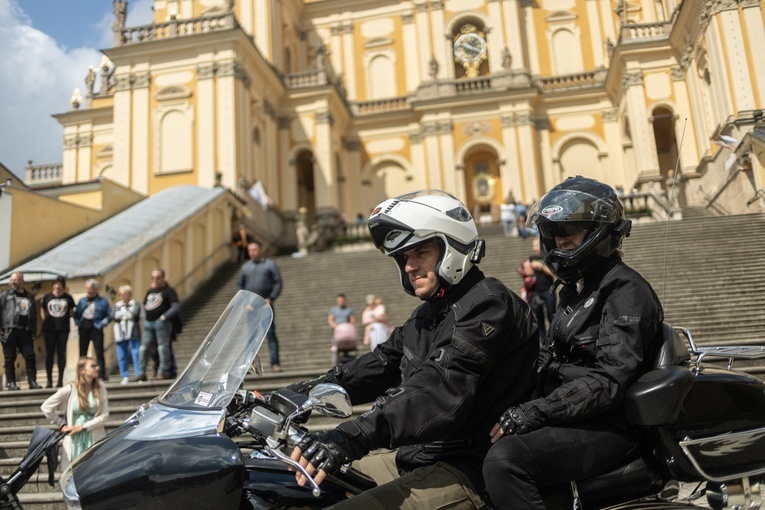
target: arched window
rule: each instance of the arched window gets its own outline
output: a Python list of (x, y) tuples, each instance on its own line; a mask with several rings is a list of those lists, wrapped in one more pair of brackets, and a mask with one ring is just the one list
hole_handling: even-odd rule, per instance
[(193, 158), (193, 148), (192, 123), (188, 112), (177, 109), (171, 109), (162, 116), (160, 123), (160, 152), (159, 173), (167, 173), (192, 170)]
[(553, 74), (560, 75), (571, 74), (581, 72), (583, 69), (579, 40), (573, 32), (567, 29), (559, 29), (553, 33), (552, 38), (553, 63), (554, 65)]
[(370, 59), (368, 65), (368, 79), (369, 99), (377, 99), (394, 97), (397, 95), (395, 79), (396, 75), (393, 60), (386, 54), (378, 54)]

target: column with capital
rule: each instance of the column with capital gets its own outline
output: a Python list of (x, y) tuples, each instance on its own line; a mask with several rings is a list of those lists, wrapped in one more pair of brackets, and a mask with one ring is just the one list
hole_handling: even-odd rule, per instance
[(635, 167), (636, 175), (628, 176), (628, 183), (635, 183), (639, 177), (659, 177), (658, 158), (653, 130), (648, 118), (649, 116), (645, 101), (645, 94), (642, 71), (636, 69), (627, 71), (623, 77), (622, 82), (626, 104), (626, 111), (634, 149)]

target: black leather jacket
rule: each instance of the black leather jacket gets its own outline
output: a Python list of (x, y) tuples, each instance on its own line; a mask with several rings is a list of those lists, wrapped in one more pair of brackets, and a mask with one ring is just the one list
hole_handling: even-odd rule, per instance
[[(9, 289), (0, 292), (0, 330), (2, 330), (2, 341), (4, 342), (10, 334), (12, 329), (17, 326), (19, 320), (20, 312), (18, 308), (14, 291)], [(25, 330), (35, 333), (37, 325), (37, 311), (36, 309), (34, 295), (25, 289), (22, 295), (27, 298), (29, 302), (29, 309), (27, 312), (27, 322)]]
[(445, 461), (461, 469), (477, 487), (482, 487), (481, 465), (490, 445), (489, 431), (505, 408), (529, 399), (534, 386), (538, 349), (537, 326), (526, 304), (496, 279), (487, 277), (475, 266), (457, 286), (450, 288), (443, 298), (429, 301), (418, 307), (404, 325), (395, 329), (387, 341), (368, 353), (329, 373), (325, 379), (335, 381), (347, 390), (354, 404), (376, 401), (371, 410), (355, 420), (344, 423), (338, 427), (369, 449), (398, 447), (397, 464), (402, 472), (438, 461)]
[(575, 286), (566, 286), (561, 291), (559, 304), (551, 324), (548, 336), (549, 351), (540, 355), (540, 388), (543, 396), (518, 406), (525, 412), (532, 430), (547, 425), (557, 425), (585, 420), (594, 417), (627, 425), (623, 409), (623, 396), (626, 389), (639, 377), (651, 368), (661, 343), (662, 306), (647, 280), (613, 255), (598, 271), (587, 276), (581, 294), (576, 292)]

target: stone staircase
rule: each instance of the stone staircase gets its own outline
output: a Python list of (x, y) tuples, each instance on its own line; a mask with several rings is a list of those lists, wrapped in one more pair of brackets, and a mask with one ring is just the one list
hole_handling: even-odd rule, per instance
[[(625, 260), (645, 275), (663, 302), (667, 322), (690, 328), (699, 344), (754, 345), (765, 341), (765, 217), (761, 215), (751, 215), (687, 219), (667, 224), (635, 224), (631, 237), (624, 241)], [(358, 245), (352, 252), (314, 254), (304, 258), (280, 257), (276, 260), (282, 271), (284, 290), (275, 307), (277, 333), (280, 343), (282, 373), (273, 373), (268, 366), (268, 352), (261, 352), (265, 373), (261, 378), (247, 377), (246, 387), (269, 391), (326, 371), (330, 366), (330, 330), (325, 319), (337, 293), (344, 292), (359, 319), (364, 305), (364, 295), (372, 293), (383, 297), (393, 324), (399, 324), (408, 317), (418, 300), (405, 294), (400, 286), (394, 263), (368, 245)], [(174, 346), (180, 369), (184, 367), (234, 293), (239, 266), (230, 262), (219, 268), (203, 286), (183, 303), (184, 330)], [(16, 392), (0, 392), (0, 474), (7, 475), (17, 466), (26, 448), (34, 426), (44, 421), (38, 406), (53, 390), (24, 390)], [(480, 227), (487, 242), (487, 254), (480, 266), (487, 275), (498, 277), (517, 292), (522, 281), (515, 271), (518, 264), (531, 253), (531, 239), (505, 238), (496, 226)], [(110, 408), (107, 430), (113, 429), (131, 415), (138, 406), (164, 391), (170, 383), (162, 381), (125, 385), (108, 383)], [(58, 485), (52, 488), (47, 485), (47, 469), (44, 465), (21, 492), (26, 509), (64, 509)], [(765, 379), (765, 361), (738, 363), (734, 366)], [(332, 420), (311, 419), (311, 428), (328, 427)]]

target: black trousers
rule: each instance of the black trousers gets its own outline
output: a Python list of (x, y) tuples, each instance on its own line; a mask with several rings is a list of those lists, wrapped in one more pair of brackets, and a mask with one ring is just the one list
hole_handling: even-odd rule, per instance
[(20, 350), (25, 360), (28, 382), (36, 381), (36, 360), (32, 335), (30, 331), (23, 329), (14, 328), (7, 339), (3, 344), (4, 363), (6, 383), (16, 383), (16, 378), (15, 363), (18, 352)]
[(91, 324), (81, 324), (79, 328), (79, 345), (80, 357), (87, 356), (89, 344), (92, 340), (96, 354), (96, 358), (99, 365), (99, 377), (106, 382), (104, 350), (104, 335), (102, 330), (96, 328)]
[(632, 434), (611, 425), (593, 422), (585, 422), (566, 427), (545, 427), (527, 434), (504, 437), (492, 446), (484, 462), (483, 473), (489, 495), (496, 508), (500, 510), (510, 509), (518, 510), (546, 508), (539, 488), (550, 487), (585, 478), (608, 470), (620, 464), (624, 458), (638, 443)]
[(44, 330), (43, 334), (46, 350), (45, 366), (47, 375), (48, 382), (52, 382), (52, 374), (54, 359), (54, 355), (56, 356), (58, 365), (58, 385), (62, 385), (66, 361), (66, 350), (69, 331), (48, 330)]

